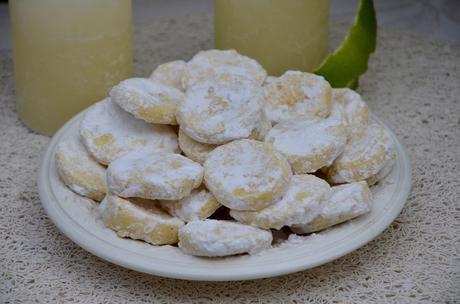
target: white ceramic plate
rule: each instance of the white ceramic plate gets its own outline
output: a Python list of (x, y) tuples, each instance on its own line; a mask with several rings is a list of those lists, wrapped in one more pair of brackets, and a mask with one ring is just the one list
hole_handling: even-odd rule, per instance
[[(80, 113), (66, 124), (53, 138), (42, 157), (38, 179), (40, 199), (49, 217), (64, 234), (83, 248), (101, 258), (130, 269), (165, 277), (193, 280), (216, 281), (256, 279), (281, 275), (308, 269), (331, 261), (347, 254), (366, 244), (380, 234), (397, 217), (406, 201), (410, 190), (411, 178), (411, 171), (408, 157), (404, 149), (390, 130), (390, 134), (395, 143), (397, 155), (396, 163), (390, 175), (382, 182), (372, 188), (374, 199), (372, 212), (366, 215), (311, 236), (298, 237), (259, 254), (251, 256), (245, 255), (223, 258), (202, 258), (185, 255), (178, 248), (171, 246), (152, 246), (140, 241), (118, 238), (115, 233), (105, 227), (95, 213), (96, 204), (92, 201), (78, 196), (63, 185), (57, 173), (55, 162), (55, 152), (57, 144), (63, 139), (78, 135), (78, 127), (84, 113)], [(373, 116), (372, 120), (381, 124), (388, 129), (379, 119)]]

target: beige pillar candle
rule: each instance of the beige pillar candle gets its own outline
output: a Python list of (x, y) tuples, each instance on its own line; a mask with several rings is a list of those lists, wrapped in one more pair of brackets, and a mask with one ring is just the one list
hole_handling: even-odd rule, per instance
[(10, 0), (10, 10), (13, 38), (14, 69), (16, 84), (17, 107), (20, 118), (30, 128), (41, 133), (51, 135), (70, 118), (83, 109), (106, 96), (110, 88), (121, 80), (132, 76), (132, 40), (131, 17), (131, 0)]
[(216, 47), (220, 49), (235, 49), (241, 53), (257, 60), (265, 67), (270, 75), (278, 76), (288, 70), (294, 70), (311, 71), (318, 66), (326, 56), (328, 47), (328, 16), (329, 0), (215, 0), (215, 37)]

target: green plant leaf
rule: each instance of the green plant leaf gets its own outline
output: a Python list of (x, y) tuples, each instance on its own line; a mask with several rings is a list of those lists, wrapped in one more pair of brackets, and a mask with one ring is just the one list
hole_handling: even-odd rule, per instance
[(322, 63), (314, 72), (325, 77), (330, 82), (331, 86), (336, 88), (345, 87), (356, 88), (358, 85), (359, 76), (363, 74), (367, 70), (369, 57), (376, 50), (377, 30), (377, 23), (373, 0), (361, 0), (360, 5), (353, 24), (349, 32), (340, 46), (332, 53), (326, 57)]

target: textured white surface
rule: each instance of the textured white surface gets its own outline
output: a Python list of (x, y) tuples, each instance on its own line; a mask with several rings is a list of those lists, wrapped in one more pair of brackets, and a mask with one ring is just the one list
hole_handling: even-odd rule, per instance
[[(459, 117), (460, 48), (450, 44), (380, 29), (378, 52), (372, 57), (369, 72), (361, 79), (359, 91), (368, 103), (372, 111), (388, 123), (407, 147), (412, 161), (414, 183), (409, 200), (399, 217), (380, 237), (358, 250), (331, 263), (306, 271), (271, 279), (237, 282), (191, 282), (162, 278), (131, 271), (104, 261), (85, 251), (61, 234), (44, 213), (38, 198), (36, 183), (37, 164), (40, 152), (50, 139), (33, 133), (23, 127), (16, 117), (11, 55), (4, 52), (0, 53), (0, 167), (0, 238), (2, 242), (0, 250), (0, 298), (3, 303), (54, 302), (79, 303), (172, 302), (183, 303), (198, 302), (245, 303), (249, 302), (272, 303), (289, 302), (396, 303), (454, 303), (460, 297), (458, 287), (460, 283), (457, 245), (459, 241), (458, 210), (460, 158)], [(146, 77), (158, 63), (179, 58), (187, 59), (200, 49), (211, 47), (209, 28), (211, 18), (185, 18), (143, 25), (136, 30), (136, 60), (138, 74)], [(332, 27), (333, 39), (344, 33)], [(82, 208), (93, 208), (89, 202), (82, 204)]]

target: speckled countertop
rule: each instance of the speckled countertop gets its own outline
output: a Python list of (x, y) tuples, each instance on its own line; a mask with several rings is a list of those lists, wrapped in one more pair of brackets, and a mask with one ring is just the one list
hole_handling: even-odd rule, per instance
[[(387, 122), (407, 148), (412, 161), (413, 171), (413, 188), (407, 204), (398, 218), (380, 237), (358, 250), (333, 262), (307, 271), (270, 279), (226, 283), (192, 282), (161, 278), (131, 271), (104, 261), (83, 250), (61, 234), (45, 214), (38, 197), (36, 181), (36, 173), (40, 154), (49, 142), (49, 138), (29, 131), (16, 118), (11, 54), (0, 51), (0, 303), (188, 303), (192, 302), (247, 303), (460, 303), (460, 297), (460, 70), (460, 46), (387, 30), (380, 29), (378, 50), (371, 60), (369, 71), (361, 80), (359, 90), (375, 114)], [(212, 23), (209, 17), (197, 16), (168, 20), (136, 26), (136, 66), (138, 75), (147, 75), (158, 63), (179, 58), (187, 59), (200, 50), (212, 47)], [(337, 42), (345, 29), (341, 26), (333, 26), (331, 40)]]

